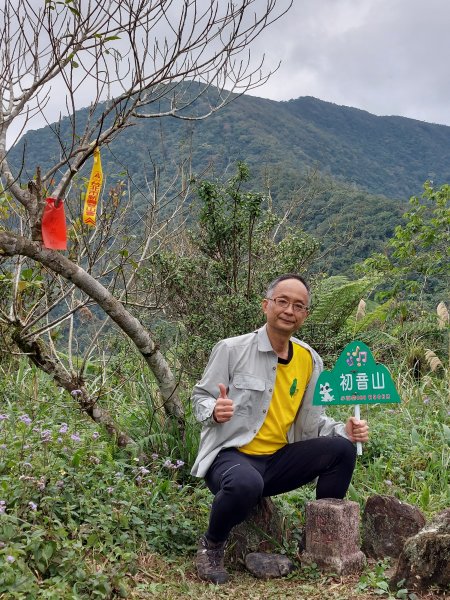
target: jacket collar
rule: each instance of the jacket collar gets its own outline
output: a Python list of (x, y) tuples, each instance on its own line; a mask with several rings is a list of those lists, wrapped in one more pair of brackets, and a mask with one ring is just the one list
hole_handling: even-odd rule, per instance
[(272, 349), (271, 343), (268, 336), (267, 331), (266, 324), (256, 331), (258, 338), (258, 350), (262, 352), (270, 352), (268, 351), (274, 352), (273, 347)]
[[(272, 347), (267, 333), (266, 324), (260, 328), (256, 331), (258, 338), (258, 350), (262, 352), (274, 352)], [(299, 345), (308, 350), (311, 354), (313, 358), (314, 363), (321, 362), (321, 361), (317, 353), (311, 346), (295, 337), (290, 337), (291, 341)]]

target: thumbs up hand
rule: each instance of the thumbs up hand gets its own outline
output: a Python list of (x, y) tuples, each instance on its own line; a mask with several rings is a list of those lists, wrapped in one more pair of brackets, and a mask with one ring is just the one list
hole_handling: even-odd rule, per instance
[(220, 383), (218, 385), (220, 393), (215, 405), (213, 413), (213, 417), (215, 421), (219, 423), (223, 423), (229, 421), (233, 415), (234, 411), (234, 404), (232, 400), (227, 397), (227, 392), (226, 388), (224, 384)]

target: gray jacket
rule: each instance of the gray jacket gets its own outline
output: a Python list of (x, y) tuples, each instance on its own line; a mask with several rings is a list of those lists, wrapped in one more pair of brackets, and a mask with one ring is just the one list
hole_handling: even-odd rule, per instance
[[(191, 472), (193, 476), (204, 477), (211, 464), (221, 449), (231, 447), (240, 447), (250, 442), (263, 424), (270, 404), (276, 377), (278, 358), (271, 345), (265, 326), (254, 332), (222, 340), (213, 348), (209, 361), (201, 379), (194, 387), (192, 397), (194, 413), (198, 421), (203, 423), (198, 454)], [(344, 424), (327, 417), (322, 406), (312, 406), (314, 389), (323, 365), (321, 358), (311, 347), (295, 338), (291, 338), (292, 342), (301, 345), (311, 353), (313, 360), (313, 371), (297, 415), (288, 433), (288, 443), (317, 437), (340, 435), (347, 438)], [(234, 415), (228, 422), (222, 423), (215, 422), (212, 415), (219, 392), (218, 383), (223, 383), (228, 390), (228, 397), (234, 401)]]

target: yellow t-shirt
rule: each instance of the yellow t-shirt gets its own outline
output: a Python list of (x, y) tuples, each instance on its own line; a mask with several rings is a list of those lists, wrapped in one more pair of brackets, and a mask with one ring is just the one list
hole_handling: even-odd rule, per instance
[(239, 448), (242, 452), (252, 455), (265, 455), (272, 454), (287, 444), (287, 434), (295, 418), (300, 407), (304, 392), (312, 373), (312, 357), (308, 350), (290, 341), (289, 355), (287, 360), (278, 359), (277, 374), (272, 398), (266, 418), (262, 426), (251, 442)]

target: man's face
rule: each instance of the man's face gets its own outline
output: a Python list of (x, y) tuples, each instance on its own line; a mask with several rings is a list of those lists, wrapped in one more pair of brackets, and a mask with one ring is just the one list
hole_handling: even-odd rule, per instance
[[(293, 303), (309, 306), (309, 297), (308, 292), (304, 284), (296, 279), (286, 279), (277, 284), (272, 294), (272, 299), (264, 299), (262, 305), (263, 311), (266, 316), (268, 328), (278, 332), (290, 335), (302, 325), (308, 315), (308, 311), (295, 311), (293, 307)], [(289, 302), (288, 306), (284, 307), (279, 307), (273, 299), (281, 298)]]

